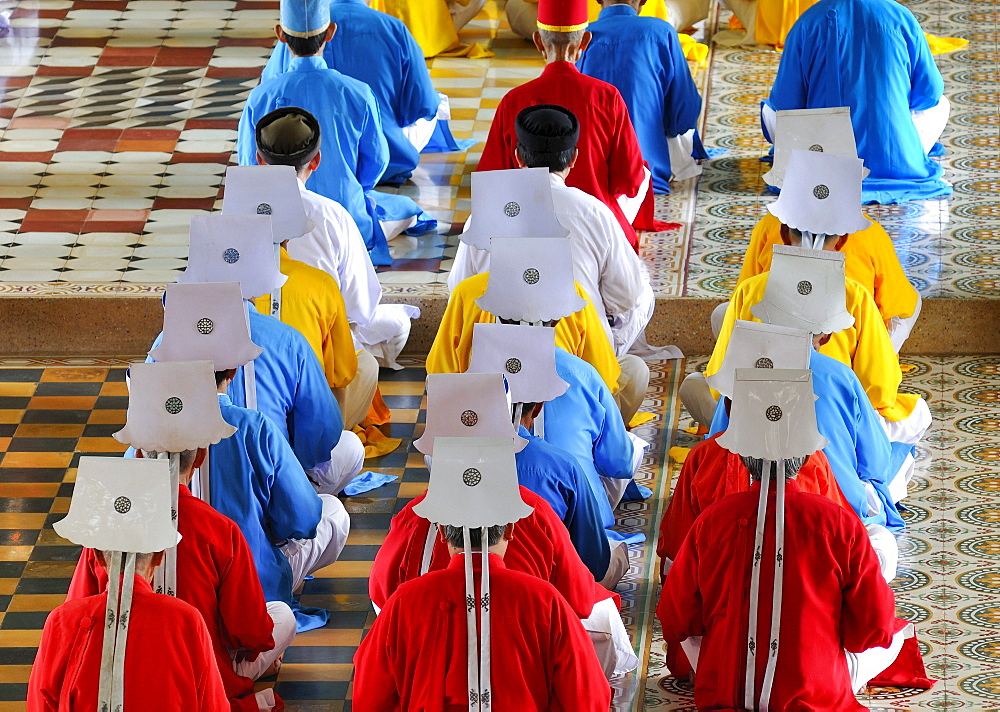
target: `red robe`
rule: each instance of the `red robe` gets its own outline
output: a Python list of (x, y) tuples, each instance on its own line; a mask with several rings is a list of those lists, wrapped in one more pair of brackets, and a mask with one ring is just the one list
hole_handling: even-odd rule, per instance
[[(504, 562), (508, 568), (528, 574), (549, 582), (558, 590), (580, 618), (590, 617), (595, 602), (613, 597), (619, 601), (616, 595), (596, 583), (592, 574), (583, 563), (574, 547), (564, 524), (544, 499), (520, 485), (520, 497), (535, 511), (515, 524), (513, 539), (509, 543)], [(419, 576), (424, 546), (431, 523), (411, 511), (413, 507), (425, 498), (421, 495), (408, 503), (391, 521), (389, 531), (375, 558), (369, 577), (369, 592), (372, 602), (381, 609), (400, 585)], [(447, 546), (439, 534), (435, 543), (429, 570), (433, 572), (448, 567), (450, 558)]]
[[(219, 673), (208, 632), (199, 612), (185, 602), (153, 592), (148, 582), (136, 575), (125, 659), (124, 709), (148, 712), (228, 712), (230, 708)], [(28, 712), (54, 712), (58, 710), (96, 710), (102, 653), (103, 625), (107, 595), (103, 593), (63, 603), (51, 612), (46, 621), (29, 681), (27, 704)]]
[[(178, 598), (192, 605), (200, 612), (208, 630), (218, 667), (233, 711), (258, 712), (252, 679), (239, 676), (234, 670), (229, 649), (247, 651), (254, 660), (259, 653), (273, 649), (272, 625), (249, 548), (239, 528), (234, 522), (191, 494), (189, 489), (182, 485), (179, 492), (178, 509), (178, 528), (182, 536), (177, 557)], [(67, 601), (92, 596), (105, 590), (107, 583), (106, 570), (98, 565), (92, 549), (84, 549), (70, 585)]]
[(577, 188), (603, 201), (614, 213), (633, 247), (638, 251), (638, 237), (617, 202), (617, 195), (636, 196), (644, 178), (641, 150), (624, 101), (617, 88), (603, 81), (581, 74), (572, 62), (558, 61), (546, 65), (540, 77), (508, 91), (499, 104), (477, 170), (516, 169), (515, 151), (517, 144), (515, 121), (519, 112), (529, 106), (540, 104), (556, 104), (571, 110), (580, 122), (579, 157), (565, 182), (568, 186)]
[[(770, 709), (836, 712), (865, 709), (853, 696), (844, 650), (860, 652), (872, 647), (888, 647), (896, 630), (894, 594), (883, 579), (865, 527), (856, 515), (823, 497), (801, 491), (794, 481), (787, 482), (783, 588), (779, 653)], [(742, 709), (747, 639), (750, 573), (759, 496), (759, 482), (750, 491), (732, 495), (704, 510), (685, 540), (665, 580), (657, 611), (667, 643), (676, 645), (689, 636), (703, 636), (695, 684), (695, 703), (699, 709), (730, 710)], [(774, 487), (770, 489), (761, 571), (758, 641), (769, 639), (774, 567)], [(766, 655), (757, 655), (756, 690), (759, 695), (766, 664)]]
[[(356, 712), (392, 712), (398, 710), (424, 710), (436, 712), (467, 712), (469, 705), (464, 557), (457, 554), (445, 568), (403, 584), (386, 605), (356, 653), (352, 709)], [(492, 709), (501, 712), (608, 712), (612, 692), (594, 651), (593, 645), (568, 604), (555, 588), (533, 576), (507, 569), (499, 555), (489, 554), (492, 670)], [(482, 554), (473, 554), (477, 592)]]
[[(728, 495), (750, 489), (750, 474), (738, 456), (724, 449), (717, 443), (718, 433), (694, 446), (685, 461), (667, 508), (661, 521), (657, 552), (664, 563), (675, 558), (686, 536), (703, 510)], [(842, 494), (826, 457), (822, 451), (818, 451), (807, 459), (795, 480), (800, 490), (821, 495), (852, 511)]]

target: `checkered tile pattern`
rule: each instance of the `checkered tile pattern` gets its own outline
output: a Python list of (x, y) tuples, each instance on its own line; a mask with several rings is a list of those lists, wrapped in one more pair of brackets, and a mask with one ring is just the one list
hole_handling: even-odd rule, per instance
[[(67, 512), (79, 456), (86, 454), (119, 455), (125, 448), (110, 436), (124, 425), (127, 404), (124, 361), (109, 360), (101, 365), (0, 368), (0, 562), (0, 712), (23, 709), (29, 672), (47, 612), (63, 602), (80, 549), (59, 538), (50, 526)], [(353, 653), (374, 618), (367, 592), (367, 575), (393, 515), (410, 499), (425, 491), (428, 475), (421, 455), (408, 446), (424, 427), (424, 369), (417, 363), (400, 371), (382, 371), (379, 387), (394, 416), (385, 433), (404, 442), (395, 452), (365, 463), (367, 468), (398, 476), (398, 480), (363, 496), (344, 499), (351, 516), (351, 535), (339, 560), (306, 582), (301, 599), (304, 604), (332, 610), (331, 621), (325, 628), (300, 634), (286, 654), (278, 678), (262, 681), (261, 686), (275, 685), (291, 710), (350, 710)], [(663, 462), (677, 407), (674, 397), (679, 372), (670, 361), (655, 368), (644, 410), (655, 413), (658, 418), (636, 432), (652, 444), (641, 469), (641, 481), (659, 494), (646, 503), (630, 503), (619, 510), (622, 532), (643, 532), (653, 541), (652, 525), (659, 520), (670, 476)], [(632, 569), (618, 589), (624, 600), (623, 616), (641, 655), (649, 650), (652, 613), (656, 599), (655, 550), (650, 544), (631, 547)], [(639, 698), (624, 697), (621, 709), (638, 709)]]

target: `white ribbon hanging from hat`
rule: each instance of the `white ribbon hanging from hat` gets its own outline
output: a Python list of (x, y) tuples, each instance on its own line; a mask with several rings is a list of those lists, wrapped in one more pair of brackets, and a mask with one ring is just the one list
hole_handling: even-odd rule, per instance
[(732, 396), (736, 370), (743, 368), (772, 369), (808, 369), (812, 349), (812, 336), (808, 331), (737, 319), (732, 330), (723, 362), (716, 373), (706, 377), (709, 386), (727, 398)]
[(768, 211), (784, 224), (803, 233), (803, 247), (823, 248), (826, 236), (850, 234), (864, 230), (872, 225), (861, 209), (862, 178), (863, 162), (860, 158), (802, 150), (793, 150), (788, 158), (786, 175), (788, 179), (777, 200), (768, 206)]
[[(533, 509), (522, 500), (519, 492), (513, 446), (509, 438), (458, 438), (442, 437), (437, 440), (427, 493), (424, 499), (412, 508), (415, 514), (436, 524), (463, 528), (463, 550), (465, 570), (465, 605), (467, 618), (469, 701), (469, 712), (484, 712), (492, 706), (490, 610), (494, 603), (490, 598), (488, 544), (488, 528), (513, 523), (531, 514)], [(470, 528), (479, 529), (481, 534), (481, 585), (478, 594), (475, 589), (470, 534)], [(477, 637), (477, 611), (480, 633)]]
[(569, 386), (556, 372), (555, 355), (555, 328), (534, 326), (487, 323), (476, 323), (473, 328), (472, 350), (467, 373), (502, 373), (508, 384), (512, 401), (516, 403), (537, 403), (550, 401), (565, 393)]
[(815, 334), (833, 334), (854, 325), (854, 316), (847, 311), (845, 257), (843, 253), (778, 245), (774, 245), (772, 261), (763, 298), (750, 309), (753, 316), (766, 323), (805, 330)]
[[(103, 551), (107, 559), (108, 586), (98, 693), (98, 710), (121, 710), (123, 705), (125, 655), (131, 609), (137, 554), (154, 553), (175, 547), (181, 538), (172, 521), (169, 464), (163, 460), (128, 459), (116, 457), (81, 457), (68, 515), (53, 525), (55, 532), (75, 544)], [(124, 579), (120, 582), (122, 554), (125, 554)]]
[[(781, 110), (777, 112), (774, 141), (774, 155), (772, 167), (763, 177), (767, 184), (783, 189), (787, 175), (787, 164), (792, 151), (799, 150), (858, 158), (855, 137), (850, 116), (850, 107), (840, 107), (812, 109)], [(869, 174), (868, 169), (863, 169), (862, 179)]]
[(462, 242), (485, 251), (491, 251), (490, 238), (513, 238), (566, 237), (570, 233), (559, 222), (555, 214), (548, 168), (541, 167), (477, 172), (472, 173), (472, 205), (471, 218), (466, 231), (460, 236)]
[(569, 238), (546, 238), (526, 240), (515, 238), (495, 238), (491, 240), (490, 268), (486, 292), (475, 301), (481, 309), (505, 320), (534, 323), (558, 320), (580, 311), (586, 307), (587, 301), (577, 293), (573, 270), (571, 242)]
[[(716, 440), (721, 447), (740, 456), (763, 460), (751, 570), (744, 700), (744, 709), (767, 712), (779, 655), (784, 562), (785, 500), (785, 459), (807, 457), (829, 443), (819, 432), (816, 421), (811, 371), (795, 369), (737, 369), (729, 428)], [(761, 569), (771, 468), (773, 463), (775, 467), (776, 488), (774, 573), (770, 628), (766, 649), (767, 661), (760, 694), (756, 694), (756, 660), (761, 648), (757, 635)]]

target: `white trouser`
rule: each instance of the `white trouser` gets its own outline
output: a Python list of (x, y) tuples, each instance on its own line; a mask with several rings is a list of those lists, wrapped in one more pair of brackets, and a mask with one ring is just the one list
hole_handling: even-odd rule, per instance
[(851, 692), (857, 692), (872, 679), (881, 673), (893, 663), (898, 655), (905, 640), (915, 635), (913, 624), (909, 624), (895, 634), (888, 648), (872, 648), (857, 654), (845, 651), (846, 657), (851, 678)]
[(310, 539), (291, 539), (280, 547), (289, 562), (292, 572), (292, 589), (296, 590), (301, 586), (307, 576), (335, 562), (346, 544), (350, 529), (350, 518), (341, 501), (333, 496), (321, 493), (322, 507), (322, 514), (316, 529), (316, 536)]
[(712, 395), (711, 390), (703, 374), (699, 372), (693, 372), (685, 377), (678, 390), (678, 395), (683, 405), (694, 420), (707, 428), (712, 422), (717, 405), (717, 401)]
[(741, 44), (751, 44), (755, 42), (755, 25), (758, 0), (724, 0), (725, 6), (729, 8), (740, 22), (746, 29), (746, 33), (745, 37), (741, 38)]
[(713, 309), (710, 319), (711, 326), (714, 338), (718, 339), (720, 333), (725, 319), (726, 312), (730, 303), (727, 301), (722, 303)]
[(419, 153), (425, 148), (432, 138), (438, 120), (447, 120), (451, 119), (450, 108), (450, 102), (448, 96), (439, 91), (439, 105), (436, 115), (430, 119), (418, 119), (415, 123), (401, 128), (405, 137)]
[(943, 95), (935, 106), (925, 110), (917, 111), (911, 111), (911, 116), (921, 141), (924, 152), (928, 154), (942, 134), (950, 115), (950, 101)]
[(625, 542), (613, 540), (609, 540), (611, 552), (610, 562), (606, 575), (599, 583), (605, 588), (613, 591), (615, 587), (629, 570), (630, 565), (629, 560), (629, 552), (628, 547)]
[(628, 485), (633, 480), (630, 478), (612, 478), (600, 476), (601, 483), (604, 487), (606, 494), (612, 510), (618, 506)]
[(266, 604), (268, 613), (273, 623), (272, 635), (275, 645), (273, 649), (259, 654), (255, 660), (249, 661), (234, 662), (233, 667), (236, 673), (241, 676), (256, 680), (261, 677), (292, 643), (296, 634), (296, 621), (292, 610), (286, 603), (279, 601), (271, 601)]
[(913, 314), (909, 317), (905, 318), (895, 317), (891, 318), (888, 327), (889, 337), (895, 351), (898, 354), (902, 346), (910, 335), (919, 315), (922, 310), (922, 299), (918, 293), (916, 306)]
[(647, 193), (650, 188), (651, 174), (648, 168), (643, 165), (644, 178), (636, 195), (632, 197), (621, 195), (617, 196), (617, 201), (627, 220), (631, 224), (635, 219), (646, 197)]
[(652, 316), (655, 306), (655, 298), (651, 287), (647, 280), (645, 284), (635, 306), (628, 311), (615, 316), (610, 327), (611, 339), (616, 355), (622, 355), (628, 353), (635, 342), (642, 335)]
[(679, 31), (685, 30), (708, 17), (709, 9), (709, 0), (665, 0), (665, 6), (667, 14), (667, 20)]
[(692, 129), (683, 134), (667, 139), (671, 170), (671, 181), (685, 180), (699, 175), (703, 172), (700, 165), (692, 156), (696, 129)]
[(537, 20), (538, 4), (519, 0), (507, 0), (505, 8), (509, 25), (514, 33), (526, 39), (530, 39), (537, 28)]
[(866, 526), (871, 544), (879, 560), (880, 568), (882, 575), (888, 584), (896, 577), (898, 560), (898, 544), (892, 533), (883, 526), (876, 524), (871, 524)]
[(917, 444), (931, 424), (932, 417), (925, 399), (919, 398), (911, 415), (899, 421), (888, 421), (878, 413), (878, 417), (883, 428), (890, 441), (909, 444)]
[(609, 680), (632, 671), (638, 667), (639, 661), (635, 653), (619, 612), (612, 599), (606, 599), (595, 603), (590, 617), (581, 620), (582, 625), (591, 638), (605, 674)]
[(650, 375), (649, 368), (645, 361), (641, 358), (632, 354), (624, 354), (617, 357), (621, 372), (618, 381), (619, 390), (613, 395), (626, 425), (630, 422), (641, 406), (648, 389)]
[(380, 366), (398, 370), (402, 368), (396, 360), (406, 344), (410, 331), (410, 320), (420, 316), (420, 310), (416, 307), (405, 304), (379, 304), (376, 308), (372, 319), (366, 326), (356, 326), (354, 333), (363, 348), (374, 356)]
[(899, 470), (889, 481), (888, 486), (888, 490), (894, 504), (897, 503), (907, 496), (908, 490), (908, 483), (912, 478), (915, 466), (915, 461), (912, 454), (907, 456)]
[(365, 454), (364, 447), (359, 437), (351, 431), (346, 430), (341, 433), (340, 440), (331, 453), (330, 460), (306, 471), (308, 476), (312, 479), (318, 492), (322, 494), (337, 495), (361, 471)]
[(449, 0), (448, 5), (449, 13), (451, 14), (456, 30), (460, 30), (479, 13), (485, 4), (486, 0), (469, 0), (464, 4), (453, 0)]
[(362, 348), (357, 355), (357, 371), (354, 379), (344, 389), (334, 389), (341, 411), (345, 430), (351, 430), (364, 420), (371, 406), (378, 385), (379, 367), (375, 357)]
[(416, 215), (399, 220), (379, 220), (380, 226), (387, 241), (393, 240), (398, 237), (406, 230), (418, 222)]

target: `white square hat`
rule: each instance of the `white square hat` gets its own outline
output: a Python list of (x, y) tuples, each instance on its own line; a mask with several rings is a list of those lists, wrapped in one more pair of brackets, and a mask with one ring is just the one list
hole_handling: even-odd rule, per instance
[(811, 371), (792, 369), (737, 369), (733, 394), (729, 428), (716, 440), (720, 447), (741, 456), (772, 461), (796, 457), (806, 457), (826, 446), (828, 442), (818, 431)]
[(177, 277), (178, 283), (239, 282), (244, 299), (251, 299), (270, 293), (284, 284), (288, 277), (280, 273), (273, 243), (270, 215), (194, 215), (191, 219), (189, 256), (186, 270)]
[(731, 333), (723, 363), (717, 372), (706, 378), (708, 385), (724, 396), (732, 397), (736, 369), (808, 369), (812, 346), (812, 336), (808, 331), (752, 321), (737, 320)]
[(257, 165), (253, 166), (231, 166), (227, 168), (222, 211), (222, 215), (254, 215), (271, 216), (272, 241), (277, 244), (289, 239), (300, 237), (310, 230), (305, 212), (295, 168), (287, 165)]
[(148, 354), (156, 361), (211, 361), (216, 371), (239, 367), (259, 356), (264, 350), (251, 341), (247, 312), (238, 282), (221, 283), (167, 284), (164, 299), (164, 322), (161, 343)]
[(490, 268), (486, 292), (475, 301), (480, 308), (502, 319), (525, 322), (546, 322), (564, 318), (585, 308), (587, 303), (576, 291), (570, 238), (534, 238), (529, 240), (514, 238), (492, 238), (491, 243)]
[(513, 445), (509, 438), (493, 437), (444, 437), (438, 439), (431, 468), (429, 485), (425, 498), (413, 508), (415, 514), (434, 523), (448, 526), (478, 528), (510, 524), (530, 515), (534, 509), (522, 500), (519, 490)]
[(125, 427), (112, 436), (121, 443), (146, 451), (176, 453), (210, 446), (234, 434), (237, 429), (222, 419), (217, 393), (213, 364), (209, 361), (135, 363), (130, 365), (128, 382), (129, 398)]
[[(858, 158), (855, 135), (850, 115), (850, 106), (812, 109), (780, 110), (776, 112), (776, 120), (774, 142), (774, 158), (771, 170), (762, 177), (767, 184), (783, 189), (787, 173), (787, 164), (792, 151), (799, 150)], [(869, 170), (863, 169), (863, 177), (867, 177)]]
[(570, 233), (559, 222), (555, 214), (548, 168), (540, 167), (489, 171), (479, 171), (472, 173), (472, 222), (468, 230), (461, 235), (461, 240), (471, 246), (490, 252), (490, 238), (565, 237)]
[(172, 498), (169, 460), (162, 459), (137, 459), (117, 457), (88, 457), (81, 458), (67, 516), (53, 525), (58, 535), (79, 545), (100, 550), (136, 553), (154, 553), (176, 546), (181, 537), (173, 523), (171, 510)]
[(862, 231), (872, 224), (861, 209), (862, 176), (863, 162), (859, 158), (800, 150), (793, 150), (787, 162), (787, 180), (777, 200), (768, 206), (768, 211), (786, 225), (794, 229), (818, 235), (842, 235)]
[(508, 384), (511, 400), (516, 403), (536, 403), (550, 401), (566, 392), (570, 385), (557, 375), (555, 363), (555, 327), (478, 323), (473, 326), (472, 352), (467, 373), (502, 373)]
[(426, 455), (434, 455), (436, 439), (443, 437), (504, 437), (513, 441), (515, 450), (519, 452), (526, 446), (526, 440), (519, 436), (513, 423), (510, 405), (507, 399), (504, 377), (498, 373), (463, 373), (459, 374), (429, 374), (426, 381), (427, 395), (426, 422), (422, 436), (413, 443), (417, 450)]
[(835, 333), (854, 325), (854, 316), (846, 309), (846, 284), (845, 257), (843, 253), (779, 245), (774, 245), (772, 261), (763, 298), (759, 303), (751, 307), (751, 314), (765, 323), (805, 330), (815, 334)]

